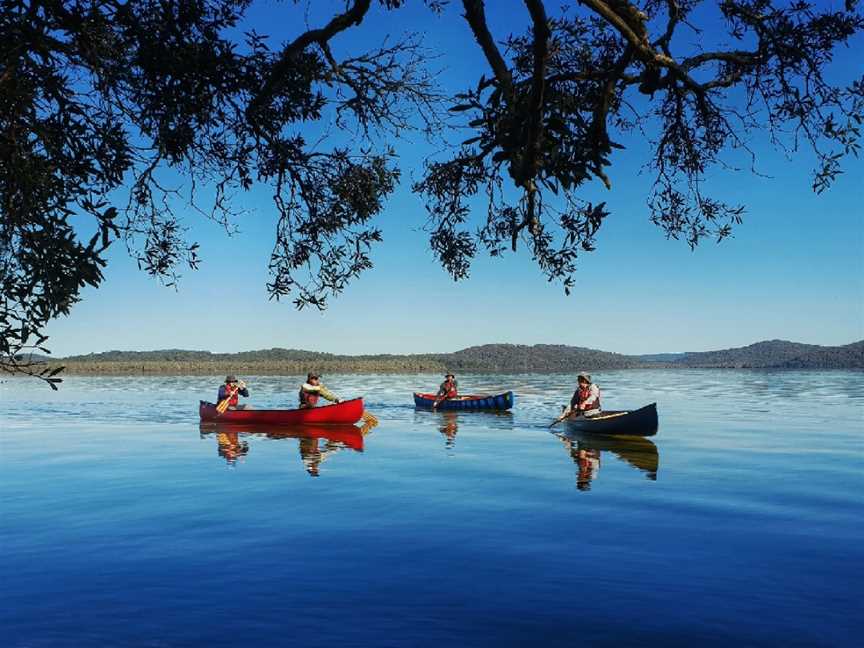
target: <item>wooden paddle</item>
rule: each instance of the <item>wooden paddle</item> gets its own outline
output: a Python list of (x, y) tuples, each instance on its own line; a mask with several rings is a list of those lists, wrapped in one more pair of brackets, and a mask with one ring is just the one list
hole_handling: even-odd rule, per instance
[(562, 406), (562, 415), (554, 421), (548, 427), (550, 428), (567, 418), (570, 413), (570, 412), (567, 411), (567, 407), (566, 406)]
[(228, 396), (217, 404), (216, 409), (218, 414), (223, 414), (228, 408), (231, 400), (240, 390), (239, 384)]
[(434, 411), (435, 411), (438, 405), (443, 401), (447, 399), (446, 394), (442, 395), (436, 395), (436, 397), (431, 408), (433, 412)]
[(363, 425), (369, 424), (370, 428), (378, 425), (379, 421), (374, 415), (369, 412), (364, 410), (360, 420), (365, 424)]

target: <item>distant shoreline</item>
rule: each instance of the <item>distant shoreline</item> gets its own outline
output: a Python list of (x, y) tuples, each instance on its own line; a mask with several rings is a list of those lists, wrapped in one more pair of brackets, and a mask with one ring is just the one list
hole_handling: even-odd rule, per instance
[[(58, 376), (63, 377), (136, 377), (156, 376), (189, 377), (223, 376), (231, 373), (243, 376), (304, 376), (308, 369), (284, 370), (265, 369), (253, 366), (227, 366), (183, 368), (143, 368), (125, 367), (86, 367), (69, 365)], [(811, 367), (805, 368), (783, 367), (717, 366), (657, 366), (624, 367), (597, 369), (589, 367), (590, 371), (600, 372), (623, 371), (698, 371), (702, 370), (731, 371), (793, 372), (798, 371), (822, 372), (841, 371), (864, 372), (864, 368), (856, 367)], [(349, 374), (386, 375), (391, 374), (443, 376), (447, 369), (436, 370), (426, 369), (364, 369), (329, 368), (314, 370), (324, 375)], [(521, 370), (517, 371), (497, 370), (453, 370), (460, 375), (529, 375), (543, 373), (558, 375), (570, 373), (574, 374), (582, 369), (574, 368), (570, 370)]]
[(778, 369), (802, 370), (864, 369), (864, 340), (835, 347), (804, 344), (780, 340), (769, 340), (738, 348), (701, 352), (636, 355), (626, 355), (593, 349), (561, 345), (533, 345), (493, 344), (471, 347), (451, 353), (404, 355), (365, 355), (351, 356), (282, 348), (227, 354), (215, 354), (204, 351), (168, 350), (137, 352), (115, 351), (56, 359), (48, 357), (35, 358), (50, 367), (65, 366), (64, 375), (211, 375), (234, 373), (265, 375), (301, 375), (307, 372), (373, 374), (398, 373), (497, 373), (501, 374), (564, 373), (626, 369)]

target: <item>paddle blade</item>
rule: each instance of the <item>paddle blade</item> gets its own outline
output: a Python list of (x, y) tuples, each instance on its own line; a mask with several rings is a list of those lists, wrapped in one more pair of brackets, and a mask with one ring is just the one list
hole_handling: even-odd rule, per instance
[(361, 421), (365, 423), (371, 424), (373, 427), (379, 423), (378, 419), (374, 415), (369, 412), (364, 410), (364, 411), (361, 417)]
[(364, 411), (360, 421), (363, 423), (361, 430), (361, 434), (365, 435), (372, 429), (378, 425), (378, 421), (377, 417), (366, 411)]

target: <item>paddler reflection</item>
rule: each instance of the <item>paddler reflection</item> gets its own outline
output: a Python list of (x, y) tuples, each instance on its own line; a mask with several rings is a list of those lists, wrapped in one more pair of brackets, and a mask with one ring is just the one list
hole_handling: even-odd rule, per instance
[(320, 438), (299, 438), (299, 449), (302, 462), (308, 474), (313, 477), (318, 477), (320, 473), (320, 466), (326, 459), (340, 450), (347, 447), (340, 442), (327, 440), (324, 444), (323, 448), (320, 447)]
[[(445, 450), (454, 450), (461, 417), (463, 423), (477, 423), (477, 428), (495, 432), (505, 429), (512, 429), (513, 414), (509, 411), (485, 411), (467, 412), (439, 411), (437, 413), (438, 418), (435, 424), (438, 430), (444, 438)], [(424, 416), (415, 418), (418, 424), (424, 424), (428, 419)]]
[(448, 450), (452, 450), (455, 445), (455, 441), (458, 430), (458, 414), (455, 412), (442, 412), (442, 423), (439, 427), (439, 430), (445, 438), (445, 448)]
[(212, 434), (216, 437), (219, 456), (223, 457), (229, 466), (234, 466), (240, 458), (245, 457), (249, 454), (249, 443), (246, 438), (265, 437), (269, 439), (297, 439), (302, 462), (308, 474), (315, 477), (319, 476), (321, 464), (330, 456), (341, 450), (346, 449), (362, 452), (364, 447), (364, 437), (374, 426), (374, 422), (367, 422), (362, 428), (351, 425), (311, 425), (280, 428), (263, 428), (259, 425), (248, 425), (203, 423), (200, 427), (201, 438), (205, 438)]
[(590, 490), (592, 481), (597, 478), (602, 464), (602, 452), (607, 451), (626, 463), (644, 473), (649, 480), (656, 481), (659, 464), (659, 453), (655, 444), (644, 437), (585, 435), (576, 436), (561, 434), (558, 435), (577, 467), (576, 488), (584, 492)]
[(239, 459), (246, 456), (249, 451), (249, 446), (247, 441), (239, 439), (239, 432), (219, 432), (217, 435), (218, 454), (225, 459), (228, 466), (234, 466)]

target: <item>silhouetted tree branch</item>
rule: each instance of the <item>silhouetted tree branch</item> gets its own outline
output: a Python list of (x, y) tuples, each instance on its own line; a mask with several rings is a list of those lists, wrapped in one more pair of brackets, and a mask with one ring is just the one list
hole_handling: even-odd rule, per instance
[[(334, 41), (361, 26), (372, 10), (396, 11), (409, 0), (347, 0), (318, 26), (287, 35), (287, 44), (273, 50), (266, 35), (241, 31), (250, 0), (72, 0), (62, 1), (0, 0), (0, 370), (59, 380), (28, 361), (30, 350), (45, 351), (47, 322), (70, 311), (84, 287), (101, 285), (108, 246), (122, 239), (143, 270), (170, 285), (200, 262), (198, 245), (189, 238), (189, 214), (206, 216), (232, 232), (244, 213), (236, 197), (258, 185), (270, 188), (277, 220), (268, 287), (271, 296), (321, 308), (372, 264), (371, 251), (382, 236), (374, 221), (401, 178), (392, 139), (414, 130), (430, 137), (444, 129), (430, 54), (417, 36), (384, 40), (377, 49), (341, 54)], [(594, 249), (596, 236), (609, 212), (579, 192), (594, 179), (611, 189), (612, 153), (630, 140), (650, 139), (654, 187), (647, 199), (649, 217), (669, 236), (696, 245), (706, 237), (724, 239), (743, 218), (744, 207), (705, 194), (705, 175), (744, 150), (755, 164), (750, 138), (761, 132), (790, 155), (805, 146), (817, 156), (812, 189), (822, 193), (841, 172), (843, 157), (858, 154), (864, 109), (864, 78), (839, 88), (825, 76), (834, 51), (864, 28), (864, 19), (852, 0), (840, 11), (802, 0), (720, 0), (709, 43), (698, 0), (584, 0), (560, 11), (541, 0), (523, 0), (525, 32), (503, 38), (492, 33), (487, 15), (502, 8), (482, 0), (463, 0), (447, 15), (447, 0), (423, 0), (443, 20), (465, 20), (490, 69), (455, 99), (449, 123), (463, 119), (472, 135), (441, 158), (430, 159), (414, 188), (426, 205), (432, 251), (454, 279), (464, 278), (481, 247), (494, 257), (525, 244), (545, 276), (571, 290), (578, 254)], [(339, 145), (307, 140), (310, 124), (329, 124), (339, 130)], [(286, 2), (284, 24), (294, 25), (301, 8)], [(479, 203), (486, 207), (479, 219), (472, 212)]]
[[(163, 0), (39, 2), (0, 0), (0, 262), (0, 336), (0, 369), (14, 373), (39, 371), (21, 359), (32, 344), (46, 353), (43, 329), (52, 318), (68, 313), (84, 286), (100, 286), (108, 245), (122, 238), (143, 270), (172, 286), (184, 267), (197, 268), (199, 246), (188, 239), (187, 213), (206, 215), (232, 232), (243, 212), (234, 207), (236, 195), (263, 183), (271, 188), (278, 217), (269, 288), (273, 298), (291, 295), (298, 306), (320, 306), (371, 264), (370, 247), (382, 238), (372, 223), (400, 176), (391, 147), (380, 141), (416, 128), (430, 134), (441, 124), (429, 55), (415, 36), (336, 60), (328, 42), (345, 30), (360, 25), (372, 5), (369, 0), (357, 0), (320, 27), (297, 34), (282, 50), (272, 51), (265, 36), (252, 32), (236, 39), (249, 0)], [(332, 117), (340, 128), (356, 128), (356, 139), (329, 151), (322, 140), (310, 144), (298, 132), (300, 124)], [(116, 190), (128, 187), (126, 206), (118, 205)], [(386, 10), (400, 6), (397, 0), (380, 0)], [(284, 10), (290, 17), (302, 10), (289, 4)]]
[[(550, 19), (541, 0), (524, 0), (531, 23), (525, 35), (506, 38), (505, 58), (489, 28), (486, 14), (494, 5), (478, 0), (463, 0), (464, 15), (493, 75), (481, 77), (477, 86), (461, 93), (451, 111), (467, 117), (466, 127), (474, 132), (448, 160), (430, 159), (425, 176), (413, 186), (426, 200), (432, 249), (456, 280), (467, 276), (479, 244), (497, 256), (523, 238), (543, 272), (570, 292), (578, 252), (594, 249), (594, 237), (607, 214), (605, 204), (595, 205), (580, 200), (578, 190), (594, 178), (612, 188), (606, 169), (619, 142), (634, 133), (657, 132), (648, 166), (655, 172), (655, 188), (647, 200), (651, 218), (669, 237), (685, 239), (692, 247), (708, 235), (722, 241), (743, 218), (744, 207), (704, 195), (705, 174), (714, 166), (729, 167), (723, 155), (739, 149), (756, 158), (747, 140), (757, 131), (767, 131), (772, 141), (792, 153), (804, 142), (819, 158), (812, 189), (823, 192), (841, 171), (841, 158), (860, 151), (860, 126), (864, 117), (864, 78), (843, 89), (827, 82), (824, 72), (835, 48), (863, 29), (864, 20), (851, 1), (844, 11), (822, 9), (810, 2), (775, 3), (770, 0), (721, 0), (718, 8), (727, 39), (753, 44), (751, 49), (705, 50), (676, 35), (680, 29), (698, 30), (691, 19), (699, 0), (581, 0), (584, 11), (566, 11)], [(486, 222), (472, 233), (470, 202), (480, 195), (487, 201)], [(508, 198), (516, 189), (520, 197), (517, 203)]]

